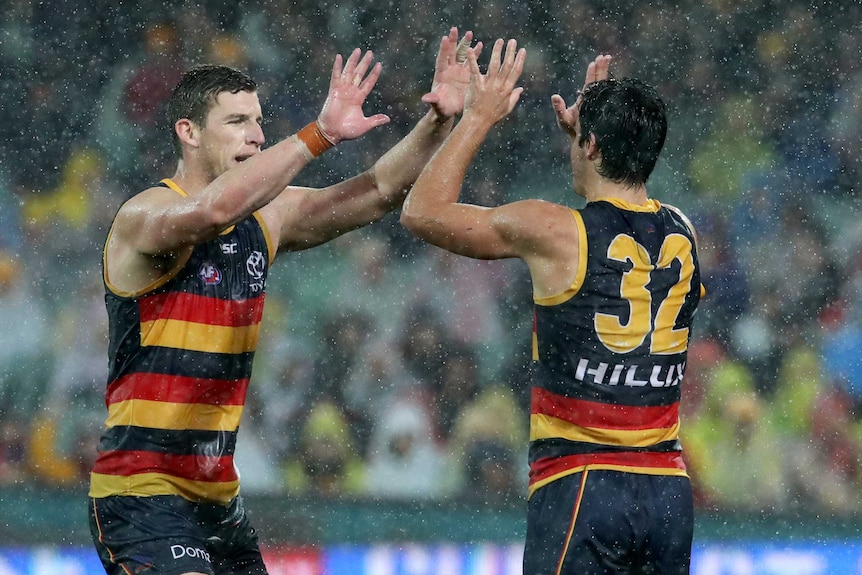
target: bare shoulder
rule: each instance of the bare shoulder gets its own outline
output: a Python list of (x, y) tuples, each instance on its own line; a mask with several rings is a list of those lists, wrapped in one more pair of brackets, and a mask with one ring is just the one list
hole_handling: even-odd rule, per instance
[(541, 200), (530, 200), (525, 202), (523, 213), (526, 223), (525, 228), (529, 230), (526, 240), (529, 244), (524, 246), (524, 258), (530, 270), (534, 295), (538, 297), (548, 297), (560, 293), (572, 285), (580, 268), (580, 229), (574, 209), (568, 206)]
[(554, 258), (560, 253), (561, 247), (577, 241), (577, 225), (571, 208), (545, 200), (529, 199), (515, 202), (494, 209), (495, 213), (494, 218), (496, 226), (512, 243), (518, 246), (518, 254), (526, 259), (530, 256), (542, 258)]
[(153, 187), (142, 191), (125, 201), (120, 208), (108, 234), (104, 253), (105, 279), (115, 292), (128, 294), (136, 293), (150, 285), (189, 253), (189, 249), (171, 250), (161, 250), (160, 241), (165, 235), (159, 217), (187, 199), (183, 196), (167, 188)]
[(122, 204), (117, 215), (130, 215), (134, 213), (146, 212), (169, 203), (175, 203), (183, 201), (185, 197), (168, 188), (159, 186), (151, 187), (139, 192), (128, 199)]
[(542, 230), (547, 230), (558, 225), (570, 223), (572, 219), (572, 210), (565, 206), (541, 199), (526, 199), (507, 204), (494, 209), (503, 217), (516, 221), (524, 231), (542, 234)]

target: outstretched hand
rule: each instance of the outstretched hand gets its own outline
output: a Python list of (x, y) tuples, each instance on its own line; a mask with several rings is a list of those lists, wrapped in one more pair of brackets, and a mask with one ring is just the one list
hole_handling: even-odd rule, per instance
[(477, 54), (471, 51), (467, 55), (471, 76), (470, 84), (465, 99), (465, 113), (469, 112), (480, 116), (492, 123), (497, 123), (509, 114), (518, 102), (523, 91), (523, 87), (514, 87), (523, 71), (526, 54), (525, 48), (517, 49), (517, 41), (513, 39), (508, 40), (504, 53), (504, 41), (498, 38), (494, 45), (486, 74), (482, 74), (478, 65)]
[(580, 94), (591, 84), (595, 82), (607, 79), (609, 76), (609, 66), (611, 59), (611, 55), (599, 55), (588, 66), (584, 85), (572, 106), (567, 107), (564, 100), (558, 93), (551, 96), (552, 105), (557, 117), (558, 125), (566, 132), (573, 136), (575, 135), (575, 127), (578, 117), (578, 109), (581, 99)]
[(431, 105), (441, 118), (448, 119), (463, 111), (466, 92), (470, 81), (470, 71), (467, 61), (467, 53), (471, 52), (478, 57), (483, 47), (481, 41), (471, 48), (474, 33), (467, 31), (459, 43), (457, 27), (452, 27), (448, 35), (443, 37), (438, 50), (431, 90), (422, 97), (422, 101)]
[(379, 62), (371, 66), (373, 55), (369, 49), (360, 60), (361, 50), (356, 47), (342, 67), (342, 56), (338, 53), (333, 65), (328, 94), (317, 121), (323, 135), (332, 143), (358, 138), (373, 128), (388, 123), (391, 119), (384, 114), (376, 114), (367, 118), (361, 108), (379, 78), (382, 66)]

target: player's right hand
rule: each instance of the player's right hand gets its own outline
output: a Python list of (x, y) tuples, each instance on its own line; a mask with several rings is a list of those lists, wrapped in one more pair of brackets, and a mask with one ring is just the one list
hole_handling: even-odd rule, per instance
[(338, 142), (357, 138), (374, 128), (389, 122), (390, 118), (384, 114), (376, 114), (366, 118), (362, 109), (365, 100), (379, 78), (382, 66), (379, 62), (371, 66), (374, 54), (369, 50), (360, 58), (361, 50), (356, 47), (342, 67), (342, 56), (338, 53), (333, 65), (328, 94), (317, 121), (323, 135), (334, 144)]

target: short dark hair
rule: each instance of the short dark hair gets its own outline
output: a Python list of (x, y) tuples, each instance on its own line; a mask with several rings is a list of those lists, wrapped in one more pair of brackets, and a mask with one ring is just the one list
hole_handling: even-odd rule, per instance
[(179, 140), (173, 128), (177, 121), (184, 118), (188, 119), (199, 125), (203, 126), (210, 109), (216, 101), (218, 95), (224, 92), (237, 93), (241, 91), (254, 92), (258, 89), (256, 82), (246, 74), (229, 66), (214, 64), (203, 64), (190, 69), (185, 73), (173, 90), (168, 105), (168, 120), (175, 148), (179, 153), (181, 149)]
[(613, 181), (634, 186), (645, 184), (654, 168), (665, 141), (667, 130), (666, 106), (655, 89), (643, 81), (632, 78), (602, 80), (589, 85), (582, 94), (583, 99), (579, 113), (581, 131), (578, 146), (588, 143), (590, 134), (594, 135), (602, 157), (598, 172), (602, 176)]

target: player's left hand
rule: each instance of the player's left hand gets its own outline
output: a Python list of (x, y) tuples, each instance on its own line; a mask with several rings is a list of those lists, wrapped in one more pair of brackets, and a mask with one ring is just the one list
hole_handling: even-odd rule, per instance
[(457, 27), (452, 27), (448, 35), (443, 37), (438, 50), (431, 90), (422, 97), (422, 101), (431, 105), (438, 115), (444, 119), (448, 119), (463, 111), (465, 96), (470, 80), (470, 69), (467, 63), (467, 53), (472, 52), (476, 57), (480, 54), (483, 46), (481, 42), (471, 47), (473, 36), (472, 31), (467, 31), (459, 43)]

